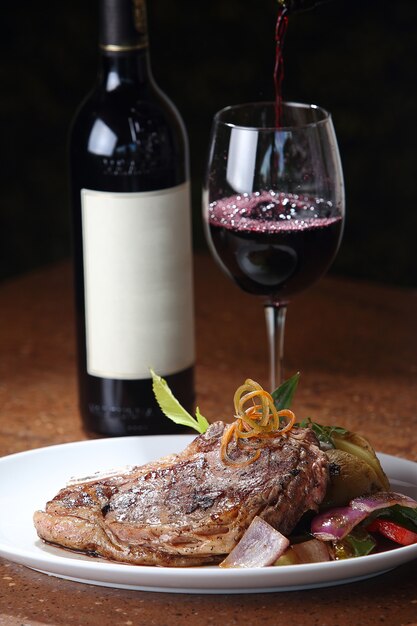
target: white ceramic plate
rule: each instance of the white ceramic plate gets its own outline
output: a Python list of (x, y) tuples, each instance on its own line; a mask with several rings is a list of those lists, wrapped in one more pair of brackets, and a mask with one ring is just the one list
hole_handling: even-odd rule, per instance
[[(32, 522), (33, 511), (40, 509), (73, 477), (81, 477), (127, 465), (138, 465), (170, 453), (180, 451), (193, 437), (185, 435), (169, 436), (131, 437), (92, 440), (47, 447), (0, 458), (0, 501), (2, 508), (0, 519), (0, 556), (48, 574), (80, 582), (126, 589), (186, 593), (241, 593), (295, 590), (336, 585), (363, 579), (385, 572), (417, 557), (417, 544), (378, 554), (343, 561), (278, 567), (223, 570), (217, 567), (163, 568), (113, 563), (44, 545), (38, 538)], [(382, 454), (380, 458), (395, 490), (405, 493), (417, 499), (417, 463)]]

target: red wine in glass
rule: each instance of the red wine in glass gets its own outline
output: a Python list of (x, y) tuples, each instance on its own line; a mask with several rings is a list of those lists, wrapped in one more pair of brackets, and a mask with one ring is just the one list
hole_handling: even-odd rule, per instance
[(342, 216), (333, 214), (332, 203), (319, 198), (264, 191), (250, 194), (244, 193), (211, 202), (209, 206), (209, 229), (213, 252), (219, 263), (241, 289), (254, 295), (269, 296), (269, 300), (283, 304), (291, 296), (307, 288), (324, 274), (336, 254), (342, 234)]

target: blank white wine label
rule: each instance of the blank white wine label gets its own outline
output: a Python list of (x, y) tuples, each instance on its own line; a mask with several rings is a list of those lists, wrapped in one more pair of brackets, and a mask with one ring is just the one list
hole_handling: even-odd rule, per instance
[(189, 183), (158, 191), (131, 193), (113, 193), (81, 189), (84, 266), (87, 370), (90, 375), (116, 379), (144, 379), (150, 377), (149, 367), (162, 376), (177, 372), (190, 366), (194, 360), (194, 324)]

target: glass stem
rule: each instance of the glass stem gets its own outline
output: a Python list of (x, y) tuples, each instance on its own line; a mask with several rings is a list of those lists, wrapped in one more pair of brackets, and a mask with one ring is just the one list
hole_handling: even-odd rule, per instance
[(284, 370), (283, 366), (284, 352), (284, 340), (285, 322), (287, 306), (280, 304), (265, 304), (265, 315), (268, 341), (270, 370), (270, 391), (272, 392), (284, 381)]

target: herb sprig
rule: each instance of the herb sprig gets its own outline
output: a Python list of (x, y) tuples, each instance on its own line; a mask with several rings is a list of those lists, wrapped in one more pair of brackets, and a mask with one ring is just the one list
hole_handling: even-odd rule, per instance
[(310, 417), (299, 422), (298, 426), (304, 428), (310, 427), (316, 435), (319, 442), (323, 444), (332, 448), (337, 447), (333, 439), (333, 435), (345, 435), (349, 432), (347, 430), (341, 427), (335, 426), (325, 426), (312, 421)]
[(166, 381), (151, 369), (150, 371), (152, 376), (153, 386), (153, 391), (156, 399), (163, 413), (176, 424), (185, 426), (194, 429), (201, 434), (205, 433), (209, 426), (209, 422), (201, 413), (197, 406), (196, 413), (196, 417), (194, 417), (183, 408), (170, 389)]

